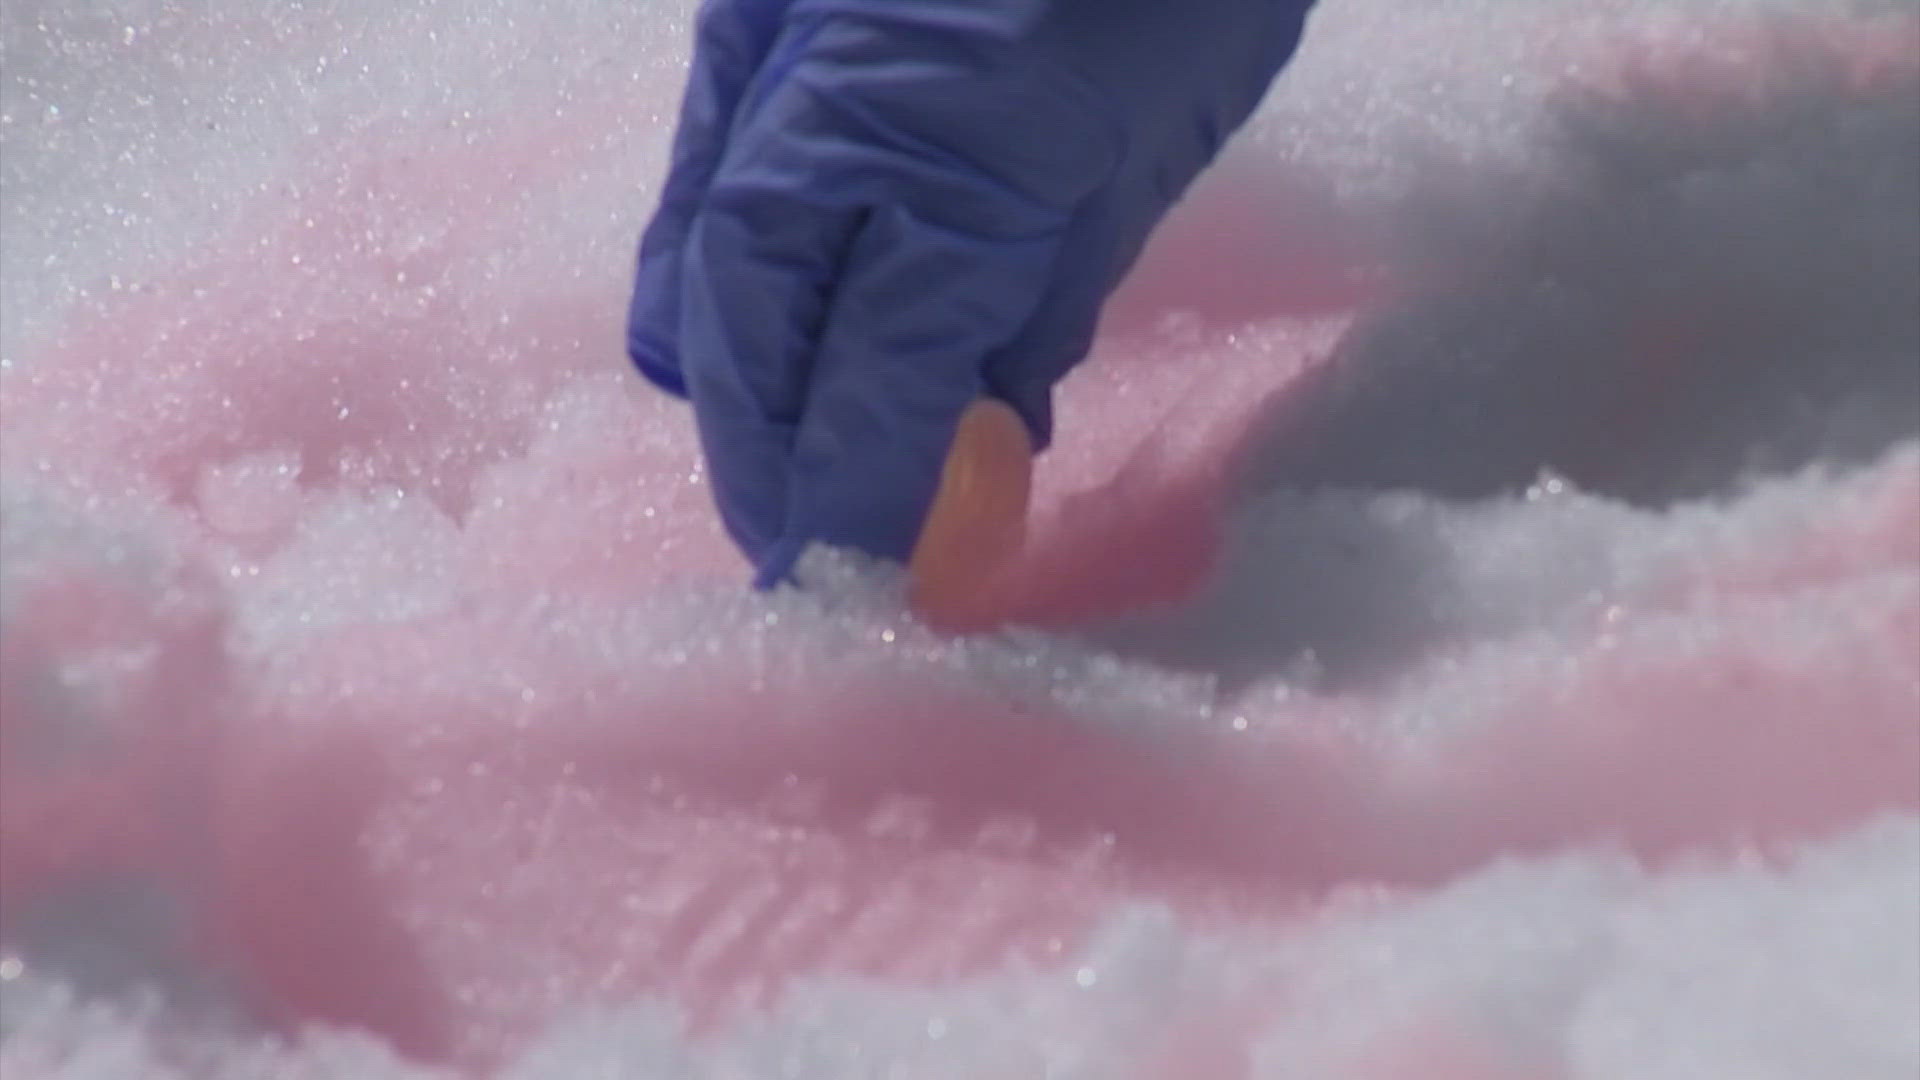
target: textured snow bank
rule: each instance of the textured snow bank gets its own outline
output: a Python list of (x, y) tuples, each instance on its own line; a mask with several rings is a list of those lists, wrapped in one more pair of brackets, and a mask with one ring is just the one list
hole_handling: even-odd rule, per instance
[(238, 14), (218, 5), (10, 4), (0, 16), (0, 227), (0, 1061), (10, 1077), (750, 1076), (1905, 1077), (1920, 1064), (1920, 447), (1903, 418), (1916, 416), (1915, 20), (1897, 4), (1861, 4), (1807, 22), (1791, 4), (1333, 4), (1245, 146), (1168, 232), (1062, 404), (1063, 443), (1046, 464), (1023, 631), (953, 642), (911, 626), (887, 576), (825, 555), (819, 594), (752, 597), (712, 520), (687, 417), (627, 374), (618, 350), (628, 259), (662, 161), (685, 30), (685, 6), (334, 3)]

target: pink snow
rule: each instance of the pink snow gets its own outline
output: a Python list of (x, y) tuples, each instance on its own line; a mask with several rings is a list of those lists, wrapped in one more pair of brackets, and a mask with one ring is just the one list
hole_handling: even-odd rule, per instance
[[(919, 986), (1072, 955), (1095, 920), (1127, 900), (1163, 899), (1199, 927), (1286, 921), (1341, 885), (1432, 887), (1505, 856), (1617, 842), (1650, 864), (1824, 836), (1883, 811), (1920, 809), (1919, 458), (1907, 453), (1850, 480), (1825, 517), (1672, 559), (1632, 603), (1555, 645), (1502, 642), (1457, 660), (1493, 673), (1471, 724), (1413, 744), (1363, 734), (1412, 690), (1296, 695), (1175, 733), (1091, 716), (916, 657), (941, 649), (901, 620), (848, 654), (771, 626), (750, 640), (705, 642), (701, 610), (730, 634), (758, 623), (726, 606), (743, 573), (712, 519), (687, 417), (621, 368), (615, 281), (537, 295), (491, 319), (456, 272), (493, 245), (524, 242), (497, 207), (583, 163), (605, 101), (481, 146), (364, 151), (336, 183), (276, 199), (137, 293), (77, 312), (54, 354), (3, 381), (7, 462), (62, 498), (125, 506), (129, 557), (105, 566), (50, 547), (9, 597), (0, 734), (0, 933), (14, 915), (107, 871), (160, 879), (189, 899), (195, 953), (235, 978), (273, 1024), (323, 1022), (370, 1030), (419, 1058), (484, 1071), (572, 1007), (661, 993), (709, 1025), (768, 1002), (795, 979), (842, 973)], [(1069, 386), (1063, 448), (1047, 469), (1017, 620), (1061, 631), (1190, 596), (1217, 566), (1233, 467), (1249, 426), (1370, 302), (1362, 240), (1331, 223), (1284, 266), (1257, 237), (1227, 249), (1194, 238), (1255, 215), (1244, 190), (1205, 204), (1122, 298), (1103, 361)], [(1353, 1076), (1498, 1080), (1535, 1075), (1469, 1021), (1438, 1017), (1354, 1065)], [(1218, 302), (1210, 323), (1321, 319), (1254, 366), (1230, 349), (1153, 344), (1146, 316), (1189, 288)], [(1142, 1075), (1248, 1076), (1245, 1040), (1266, 1004), (1182, 1024)], [(682, 657), (612, 652), (620, 603), (649, 604), (677, 589), (694, 593)], [(286, 609), (260, 649), (240, 648), (229, 584), (281, 577)], [(410, 247), (370, 215), (396, 201), (444, 226)], [(445, 578), (422, 611), (367, 617), (380, 596), (408, 597)], [(1807, 634), (1788, 630), (1846, 601), (1848, 615)], [(284, 622), (309, 607), (321, 625), (298, 631)]]

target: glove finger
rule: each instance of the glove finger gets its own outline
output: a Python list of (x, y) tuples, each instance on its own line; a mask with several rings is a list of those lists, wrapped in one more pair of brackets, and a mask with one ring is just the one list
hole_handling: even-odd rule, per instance
[(1019, 239), (978, 235), (929, 223), (903, 205), (873, 211), (851, 251), (814, 364), (805, 411), (796, 434), (786, 523), (787, 553), (795, 555), (806, 542), (822, 542), (905, 563), (916, 545), (962, 413), (985, 391), (982, 361), (1025, 322), (1050, 275), (1058, 248), (1058, 234)]
[(778, 36), (790, 0), (706, 0), (697, 17), (693, 53), (675, 130), (670, 165), (655, 213), (642, 236), (627, 324), (627, 345), (630, 358), (649, 380), (665, 391), (685, 397), (686, 391), (678, 345), (683, 254), (692, 222), (722, 159), (730, 129)]
[(812, 360), (841, 253), (859, 226), (860, 213), (811, 205), (785, 186), (747, 176), (718, 184), (691, 231), (683, 285), (682, 341), (688, 357), (687, 382), (716, 499), (729, 532), (756, 564), (784, 531), (790, 453), (804, 403)]

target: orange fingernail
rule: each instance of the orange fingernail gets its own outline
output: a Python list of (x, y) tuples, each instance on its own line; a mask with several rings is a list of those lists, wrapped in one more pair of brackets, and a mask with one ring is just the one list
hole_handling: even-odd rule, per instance
[(910, 561), (910, 602), (915, 612), (932, 627), (953, 631), (986, 629), (994, 623), (993, 578), (1017, 556), (1024, 543), (1034, 451), (1025, 426), (1013, 409), (998, 400), (982, 398), (969, 407), (961, 420), (944, 466), (939, 489)]

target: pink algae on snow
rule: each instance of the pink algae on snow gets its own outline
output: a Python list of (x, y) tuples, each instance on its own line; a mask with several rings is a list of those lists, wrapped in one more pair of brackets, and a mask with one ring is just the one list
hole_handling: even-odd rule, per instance
[[(199, 248), (151, 291), (78, 315), (55, 351), (5, 378), (9, 538), (0, 722), (0, 932), (9, 948), (59, 945), (49, 920), (70, 897), (139, 880), (181, 899), (169, 971), (218, 970), (253, 1021), (283, 1031), (314, 1022), (370, 1032), (412, 1057), (480, 1073), (503, 1064), (574, 1009), (644, 997), (677, 1003), (700, 1032), (724, 1032), (808, 980), (843, 977), (908, 988), (959, 986), (1018, 965), (1072, 964), (1096, 926), (1124, 905), (1159, 902), (1199, 931), (1294, 926), (1340, 889), (1431, 890), (1508, 858), (1613, 844), (1652, 868), (1825, 837), (1882, 813), (1920, 810), (1920, 460), (1909, 446), (1839, 479), (1795, 478), (1724, 504), (1642, 514), (1618, 538), (1637, 563), (1586, 616), (1511, 635), (1441, 641), (1398, 679), (1323, 690), (1276, 676), (1239, 700), (1142, 667), (1112, 683), (1072, 646), (961, 642), (926, 633), (897, 608), (748, 595), (708, 507), (688, 417), (619, 373), (611, 282), (498, 300), (464, 276), (511, 232), (499, 207), (592, 156), (585, 121), (391, 159), (378, 147), (329, 194), (263, 211), (236, 241)], [(1026, 549), (1009, 569), (1003, 620), (1071, 635), (1181, 604), (1225, 573), (1242, 466), (1266, 417), (1376, 303), (1357, 240), (1330, 220), (1294, 262), (1203, 241), (1263, 205), (1243, 189), (1194, 211), (1122, 298), (1103, 356), (1066, 388), (1062, 448), (1041, 467)], [(1516, 1080), (1540, 1066), (1479, 1017), (1435, 1012), (1398, 1026), (1341, 1066), (1354, 1079)], [(1260, 984), (1185, 1007), (1130, 1055), (1143, 1076), (1256, 1076), (1260, 1033), (1289, 1007)], [(1134, 312), (1176, 305), (1190, 258), (1233, 336), (1160, 337)], [(1544, 505), (1516, 519), (1519, 539), (1551, 532)], [(1906, 53), (1870, 67), (1910, 92)]]

